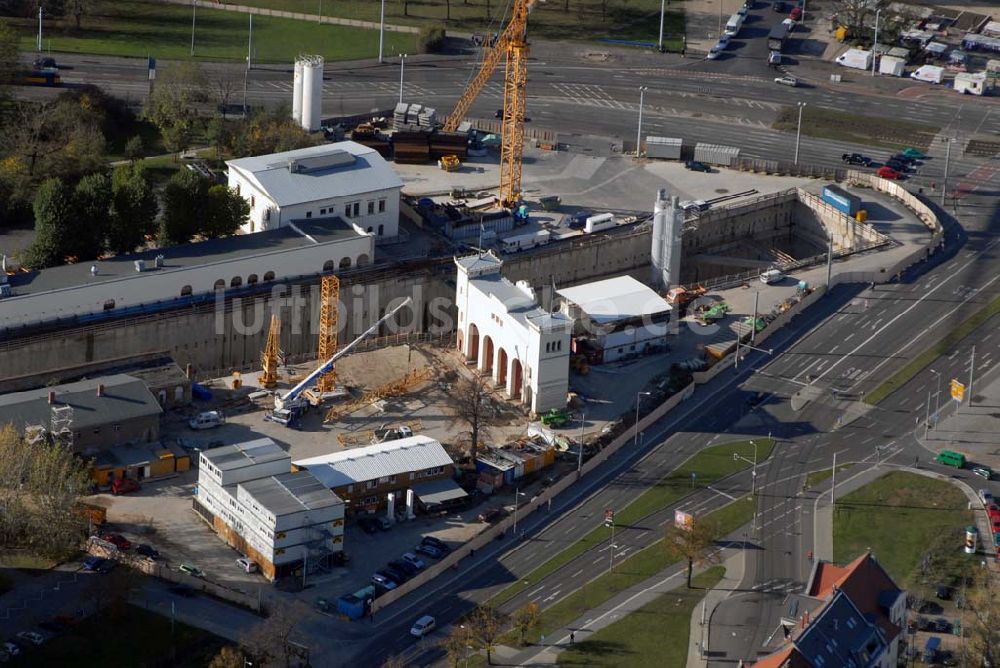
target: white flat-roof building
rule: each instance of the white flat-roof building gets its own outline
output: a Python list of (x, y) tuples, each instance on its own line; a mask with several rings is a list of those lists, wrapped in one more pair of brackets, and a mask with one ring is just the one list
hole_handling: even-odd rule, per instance
[(330, 217), (339, 217), (359, 230), (380, 237), (395, 237), (398, 233), (400, 191), (403, 184), (398, 175), (376, 150), (351, 141), (344, 141), (274, 154), (242, 158), (228, 161), (228, 184), (247, 200), (251, 207), (250, 220), (241, 230), (250, 233), (277, 228), (296, 220)]
[(534, 292), (527, 283), (519, 282), (515, 285), (501, 275), (502, 261), (492, 253), (456, 258), (457, 274), (456, 302), (458, 309), (457, 345), (468, 361), (474, 362), (480, 371), (490, 373), (494, 381), (503, 388), (511, 399), (519, 400), (536, 413), (565, 407), (567, 399), (572, 319), (561, 313), (549, 313), (538, 306)]
[(263, 574), (270, 580), (298, 573), (304, 568), (321, 566), (335, 553), (343, 550), (344, 502), (307, 470), (292, 472), (290, 456), (268, 437), (253, 441), (211, 449), (200, 453), (199, 478), (195, 508), (227, 543), (258, 564)]
[(556, 291), (562, 299), (560, 310), (575, 321), (576, 344), (586, 341), (592, 355), (600, 355), (600, 362), (610, 362), (664, 349), (666, 345), (672, 307), (653, 290), (630, 276), (621, 276)]

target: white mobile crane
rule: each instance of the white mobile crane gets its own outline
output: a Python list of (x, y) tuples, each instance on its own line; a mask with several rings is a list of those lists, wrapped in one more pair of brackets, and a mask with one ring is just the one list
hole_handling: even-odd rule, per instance
[(266, 419), (289, 426), (306, 406), (306, 399), (303, 395), (315, 382), (319, 378), (331, 370), (337, 360), (349, 352), (360, 342), (378, 330), (381, 325), (391, 318), (400, 310), (411, 303), (412, 299), (408, 297), (381, 318), (368, 329), (315, 369), (301, 381), (284, 394), (276, 393), (274, 397), (274, 411), (267, 415)]

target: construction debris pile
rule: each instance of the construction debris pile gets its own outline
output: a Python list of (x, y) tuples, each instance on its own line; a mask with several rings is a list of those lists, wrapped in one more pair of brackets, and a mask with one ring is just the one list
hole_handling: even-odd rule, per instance
[(396, 105), (393, 117), (393, 129), (397, 131), (425, 129), (435, 129), (439, 126), (435, 109), (417, 104), (410, 104), (401, 102)]
[(477, 453), (476, 470), (479, 475), (479, 487), (489, 493), (506, 485), (514, 484), (517, 480), (550, 466), (555, 462), (556, 450), (542, 435), (537, 434), (520, 438), (513, 442), (499, 446), (486, 446)]

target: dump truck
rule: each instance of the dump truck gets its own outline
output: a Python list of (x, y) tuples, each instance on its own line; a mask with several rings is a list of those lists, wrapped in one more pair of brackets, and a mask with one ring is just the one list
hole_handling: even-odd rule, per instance
[(684, 317), (690, 304), (695, 300), (705, 295), (707, 291), (703, 286), (699, 285), (691, 288), (686, 288), (682, 286), (675, 287), (668, 291), (667, 298), (667, 302), (676, 310), (678, 319)]

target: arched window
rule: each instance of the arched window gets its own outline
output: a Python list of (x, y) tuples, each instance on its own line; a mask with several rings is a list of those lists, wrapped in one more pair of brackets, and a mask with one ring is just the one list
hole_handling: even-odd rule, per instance
[(368, 226), (366, 231), (368, 232), (366, 233), (371, 233), (373, 232), (373, 228), (372, 226)]
[(115, 308), (115, 301), (114, 299), (110, 299), (106, 301), (105, 300), (104, 307), (103, 305), (104, 310), (111, 310)]
[(357, 258), (355, 262), (355, 266), (360, 267), (366, 266), (369, 262), (369, 255), (362, 253)]
[(239, 287), (241, 286), (243, 282), (242, 277), (236, 276), (231, 279), (231, 287), (236, 288), (234, 287)]
[(190, 285), (186, 285), (184, 286), (183, 286), (180, 294), (182, 297), (185, 296), (190, 296), (192, 293), (192, 288)]
[(223, 279), (219, 279), (215, 282), (214, 287), (215, 292), (216, 291), (223, 290), (225, 289), (225, 282)]
[(385, 225), (381, 224), (379, 225), (378, 226), (378, 236), (383, 236), (384, 230), (384, 226)]
[(339, 266), (340, 269), (349, 269), (351, 266), (351, 257), (346, 257), (341, 259)]
[(247, 279), (247, 284), (249, 285), (253, 285), (257, 283), (258, 283), (258, 276), (255, 274), (250, 274)]
[(334, 267), (334, 263), (333, 260), (327, 260), (323, 265), (323, 269), (322, 267), (323, 272), (329, 272), (333, 271)]
[(272, 271), (268, 271), (264, 274), (263, 279), (265, 282), (272, 281), (274, 280), (275, 276), (274, 272)]

